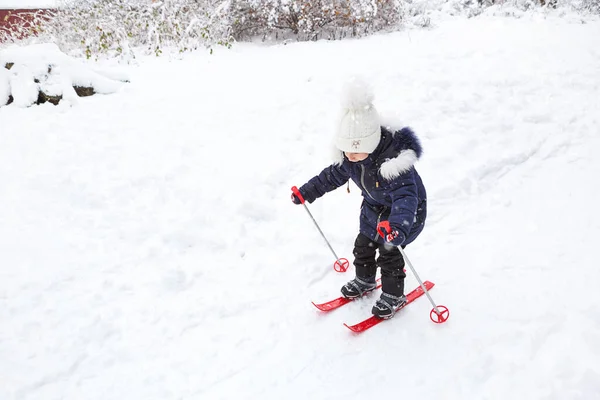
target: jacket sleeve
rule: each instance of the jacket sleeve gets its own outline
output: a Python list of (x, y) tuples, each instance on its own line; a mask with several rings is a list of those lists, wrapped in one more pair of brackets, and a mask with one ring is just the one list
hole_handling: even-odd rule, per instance
[(318, 175), (309, 180), (306, 184), (300, 187), (300, 191), (305, 200), (311, 203), (326, 193), (331, 191), (345, 184), (349, 179), (349, 175), (343, 170), (341, 166), (335, 164), (326, 168)]
[(390, 182), (390, 194), (392, 202), (392, 207), (389, 219), (390, 225), (401, 232), (407, 238), (415, 221), (415, 217), (418, 205), (417, 185), (415, 179), (415, 170), (412, 168)]

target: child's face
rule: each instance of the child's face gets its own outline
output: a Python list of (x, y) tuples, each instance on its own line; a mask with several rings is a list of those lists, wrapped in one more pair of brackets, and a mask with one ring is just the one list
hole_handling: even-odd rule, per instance
[(367, 153), (356, 153), (344, 152), (345, 156), (347, 157), (349, 161), (354, 162), (359, 162), (364, 160), (370, 155)]

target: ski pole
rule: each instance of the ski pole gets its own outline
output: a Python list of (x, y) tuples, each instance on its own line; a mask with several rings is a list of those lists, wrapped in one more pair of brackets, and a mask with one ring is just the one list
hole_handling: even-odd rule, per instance
[(334, 270), (337, 272), (346, 272), (349, 265), (349, 261), (345, 258), (339, 258), (324, 234), (313, 216), (306, 205), (304, 199), (299, 190), (295, 185), (291, 189), (293, 193), (297, 196), (320, 233), (324, 240), (336, 259), (334, 266)]
[(433, 307), (430, 313), (430, 319), (435, 323), (442, 323), (446, 321), (449, 316), (449, 312), (448, 308), (442, 305), (436, 305), (429, 292), (424, 285), (422, 281), (401, 246), (398, 247), (406, 263), (409, 267), (416, 278), (421, 287), (428, 298)]
[[(435, 323), (441, 323), (446, 322), (449, 316), (449, 312), (448, 308), (442, 305), (436, 305), (436, 304), (411, 263), (406, 254), (402, 246), (397, 246), (405, 262), (409, 267), (412, 272), (416, 278), (420, 286), (428, 298), (433, 307), (430, 313), (430, 319)], [(377, 229), (379, 234), (385, 239), (386, 235), (392, 230), (388, 221), (383, 221), (378, 224)]]

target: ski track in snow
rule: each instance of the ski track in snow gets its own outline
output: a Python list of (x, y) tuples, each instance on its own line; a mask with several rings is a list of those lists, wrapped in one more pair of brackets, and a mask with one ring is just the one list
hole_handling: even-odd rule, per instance
[[(182, 60), (150, 59), (131, 69), (132, 82), (117, 94), (82, 99), (77, 106), (0, 107), (0, 343), (0, 399), (306, 399), (394, 396), (418, 399), (600, 399), (600, 317), (597, 292), (590, 285), (600, 280), (593, 250), (600, 228), (595, 210), (600, 198), (597, 183), (600, 118), (600, 53), (597, 48), (600, 26), (596, 20), (583, 24), (567, 19), (528, 17), (518, 19), (486, 18), (448, 20), (435, 29), (378, 35), (359, 40), (267, 46), (238, 44), (230, 51), (189, 55)], [(428, 321), (430, 305), (424, 296), (394, 318), (359, 336), (350, 335), (341, 322), (354, 323), (368, 316), (376, 294), (322, 316), (309, 303), (337, 297), (339, 288), (354, 273), (335, 274), (331, 254), (303, 209), (289, 202), (289, 187), (302, 184), (330, 163), (329, 143), (343, 79), (358, 72), (373, 82), (379, 114), (414, 127), (426, 151), (418, 166), (430, 196), (426, 231), (406, 250), (421, 277), (437, 283), (431, 296), (452, 311), (448, 323), (437, 326)], [(361, 198), (353, 183), (308, 206), (340, 256), (351, 258)], [(417, 286), (415, 278), (409, 274), (407, 290)]]

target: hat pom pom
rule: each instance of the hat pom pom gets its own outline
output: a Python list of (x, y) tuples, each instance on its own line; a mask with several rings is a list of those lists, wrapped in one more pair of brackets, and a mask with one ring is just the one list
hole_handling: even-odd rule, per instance
[(341, 103), (343, 108), (348, 109), (367, 109), (371, 107), (374, 97), (372, 89), (365, 81), (360, 78), (353, 78), (345, 84), (342, 93)]

